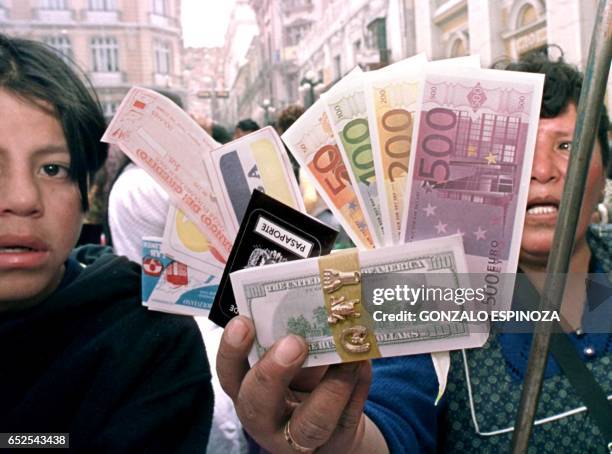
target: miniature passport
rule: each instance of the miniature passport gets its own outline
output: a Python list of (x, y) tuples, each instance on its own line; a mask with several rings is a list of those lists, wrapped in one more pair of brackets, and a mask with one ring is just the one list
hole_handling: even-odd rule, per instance
[(233, 271), (319, 256), (329, 254), (339, 232), (312, 217), (296, 210), (259, 191), (255, 190), (248, 205), (220, 283), (219, 288), (208, 318), (224, 328), (228, 321), (238, 314), (237, 308), (228, 275)]

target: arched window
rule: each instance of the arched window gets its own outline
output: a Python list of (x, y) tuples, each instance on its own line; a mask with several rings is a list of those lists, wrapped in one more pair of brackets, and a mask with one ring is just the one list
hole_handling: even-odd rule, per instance
[(525, 4), (519, 12), (518, 17), (517, 24), (517, 28), (521, 28), (533, 23), (538, 20), (538, 14), (536, 10), (533, 5), (529, 4)]
[(465, 44), (463, 40), (459, 38), (456, 38), (452, 44), (451, 49), (450, 56), (451, 58), (464, 56), (468, 54)]

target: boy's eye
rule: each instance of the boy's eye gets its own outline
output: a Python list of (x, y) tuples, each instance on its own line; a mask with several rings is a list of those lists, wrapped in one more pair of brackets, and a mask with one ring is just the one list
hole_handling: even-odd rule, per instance
[(42, 167), (42, 171), (46, 176), (53, 177), (58, 177), (63, 178), (68, 176), (68, 168), (62, 165), (56, 164), (47, 164)]

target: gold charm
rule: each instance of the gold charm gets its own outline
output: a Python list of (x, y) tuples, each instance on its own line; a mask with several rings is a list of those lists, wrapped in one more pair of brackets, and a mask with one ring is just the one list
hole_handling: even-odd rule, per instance
[(354, 327), (345, 328), (342, 332), (340, 339), (344, 349), (350, 353), (364, 353), (370, 351), (371, 343), (366, 341), (368, 334), (367, 328), (361, 325), (353, 326)]
[(360, 313), (356, 311), (355, 306), (360, 303), (360, 299), (353, 299), (347, 301), (345, 296), (337, 297), (331, 296), (330, 298), (331, 312), (327, 319), (328, 323), (333, 324), (344, 320), (348, 317), (360, 317)]
[(361, 280), (361, 275), (359, 271), (344, 272), (333, 269), (325, 269), (323, 272), (323, 288), (327, 293), (331, 293), (346, 285), (351, 285), (358, 284)]

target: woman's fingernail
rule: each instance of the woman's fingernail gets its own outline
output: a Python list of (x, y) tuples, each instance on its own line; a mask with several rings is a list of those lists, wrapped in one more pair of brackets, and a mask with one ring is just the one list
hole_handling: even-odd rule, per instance
[(302, 353), (304, 348), (302, 342), (295, 336), (287, 336), (281, 340), (279, 344), (275, 347), (274, 355), (275, 359), (282, 365), (287, 366), (291, 365)]
[(226, 328), (226, 335), (225, 339), (230, 345), (236, 348), (240, 347), (246, 336), (248, 332), (248, 328), (245, 322), (238, 317), (232, 319)]

